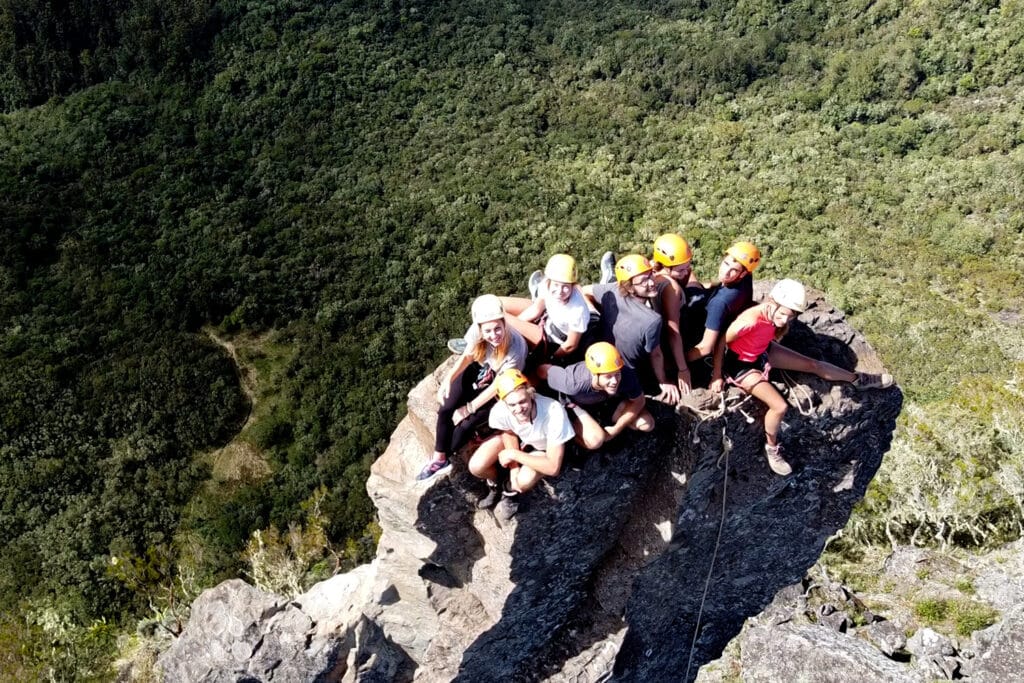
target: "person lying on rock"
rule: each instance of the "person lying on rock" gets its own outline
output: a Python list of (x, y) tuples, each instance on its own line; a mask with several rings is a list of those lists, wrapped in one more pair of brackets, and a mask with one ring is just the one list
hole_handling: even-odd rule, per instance
[(766, 456), (771, 471), (784, 476), (793, 470), (783, 457), (778, 431), (789, 404), (768, 379), (769, 369), (774, 368), (810, 373), (827, 380), (849, 382), (860, 388), (886, 388), (893, 384), (893, 376), (851, 372), (821, 360), (815, 360), (783, 346), (778, 341), (798, 315), (807, 309), (806, 287), (796, 280), (784, 279), (774, 285), (767, 300), (742, 312), (725, 332), (725, 348), (717, 347), (712, 372), (711, 392), (721, 392), (724, 387), (723, 377), (767, 405), (765, 418)]
[(704, 285), (690, 281), (686, 286), (683, 304), (686, 308), (682, 315), (684, 344), (686, 348), (686, 358), (691, 364), (703, 358), (713, 358), (716, 346), (729, 325), (739, 314), (750, 306), (753, 300), (753, 282), (752, 275), (761, 261), (761, 252), (752, 242), (737, 241), (727, 249), (719, 266), (718, 278)]
[[(494, 384), (499, 399), (490, 410), (489, 425), (499, 432), (481, 444), (469, 460), (469, 471), (476, 477), (486, 480), (489, 490), (487, 495), (477, 503), (480, 508), (495, 506), (495, 516), (502, 521), (507, 521), (518, 512), (520, 495), (532, 489), (544, 477), (554, 477), (560, 473), (567, 443), (573, 439), (575, 432), (564, 407), (556, 400), (538, 395), (525, 376), (518, 369), (510, 368), (499, 374)], [(503, 491), (499, 481), (505, 484)]]
[(617, 282), (583, 286), (583, 292), (600, 312), (603, 340), (613, 344), (620, 352), (627, 366), (636, 371), (644, 387), (650, 387), (658, 400), (672, 403), (680, 397), (675, 382), (669, 382), (665, 375), (665, 366), (661, 343), (662, 318), (651, 306), (651, 302), (658, 294), (652, 263), (640, 254), (631, 254), (621, 258), (615, 265), (614, 271)]
[(645, 408), (645, 399), (640, 383), (632, 369), (626, 366), (619, 351), (609, 342), (597, 342), (586, 349), (584, 361), (563, 367), (547, 364), (538, 367), (538, 376), (547, 381), (548, 387), (562, 396), (574, 431), (576, 443), (589, 451), (596, 449), (628, 428), (644, 432), (653, 431), (655, 424), (654, 418)]
[(505, 313), (499, 298), (491, 293), (475, 298), (471, 308), (472, 323), (465, 335), (466, 348), (440, 384), (436, 395), (440, 404), (436, 424), (435, 449), (433, 456), (417, 476), (418, 481), (429, 478), (450, 465), (450, 457), (469, 440), (478, 427), (487, 419), (489, 406), (493, 403), (496, 390), (492, 382), (497, 374), (508, 368), (522, 370), (525, 366), (528, 349), (527, 343), (520, 333), (506, 324)]
[(576, 260), (568, 254), (555, 254), (548, 261), (543, 272), (537, 270), (530, 276), (529, 286), (531, 299), (516, 297), (502, 297), (501, 300), (511, 325), (525, 337), (532, 348), (539, 347), (538, 357), (544, 362), (563, 364), (579, 358), (582, 354), (581, 341), (590, 321), (590, 310), (578, 285)]

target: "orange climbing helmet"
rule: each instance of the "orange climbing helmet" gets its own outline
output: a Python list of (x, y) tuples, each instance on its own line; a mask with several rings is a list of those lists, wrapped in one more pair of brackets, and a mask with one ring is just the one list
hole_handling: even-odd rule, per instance
[(761, 254), (759, 250), (753, 243), (745, 241), (738, 241), (731, 246), (726, 250), (726, 254), (731, 256), (745, 268), (748, 272), (753, 273), (758, 266), (761, 260)]
[(503, 400), (510, 394), (522, 386), (529, 386), (529, 382), (523, 373), (519, 370), (515, 368), (507, 368), (500, 373), (495, 380), (496, 389), (499, 400)]
[(672, 267), (687, 264), (692, 260), (692, 251), (687, 241), (677, 234), (663, 234), (654, 243), (653, 260), (665, 267)]
[(615, 275), (617, 282), (621, 283), (628, 281), (637, 276), (651, 271), (653, 267), (649, 260), (644, 256), (637, 254), (630, 254), (621, 258), (615, 265)]
[(585, 363), (588, 370), (595, 375), (605, 374), (617, 372), (624, 367), (624, 362), (622, 356), (615, 346), (608, 342), (597, 342), (588, 348), (585, 355)]

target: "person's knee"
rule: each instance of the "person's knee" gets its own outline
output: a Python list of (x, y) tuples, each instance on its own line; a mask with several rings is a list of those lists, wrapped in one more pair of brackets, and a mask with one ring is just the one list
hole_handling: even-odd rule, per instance
[(640, 414), (633, 422), (631, 426), (634, 430), (646, 433), (652, 432), (655, 427), (655, 421), (652, 415), (646, 411)]
[(510, 479), (510, 483), (513, 489), (520, 493), (524, 493), (535, 487), (542, 477), (539, 473), (525, 466), (521, 466), (513, 471)]
[(595, 450), (601, 447), (605, 443), (606, 432), (602, 429), (598, 430), (586, 430), (583, 435), (583, 447), (588, 450)]

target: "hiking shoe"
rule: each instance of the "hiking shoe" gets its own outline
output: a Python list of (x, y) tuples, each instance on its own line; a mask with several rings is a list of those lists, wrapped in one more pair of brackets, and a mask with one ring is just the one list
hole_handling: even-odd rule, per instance
[(791, 467), (781, 455), (781, 445), (771, 446), (766, 443), (765, 448), (766, 456), (770, 469), (777, 474), (783, 476), (789, 475), (792, 471)]
[(508, 522), (518, 511), (520, 503), (518, 494), (508, 494), (506, 493), (501, 496), (501, 500), (497, 504), (494, 509), (494, 516), (501, 522)]
[(531, 299), (531, 300), (538, 300), (540, 286), (545, 276), (541, 270), (535, 270), (530, 276), (528, 283), (528, 287)]
[(428, 479), (444, 469), (450, 466), (451, 462), (448, 458), (432, 460), (420, 471), (416, 478), (418, 480), (423, 480)]
[(615, 254), (611, 251), (606, 251), (603, 255), (600, 262), (600, 283), (611, 283), (615, 282), (615, 275), (614, 271), (615, 263)]
[(467, 341), (463, 338), (453, 338), (448, 340), (447, 347), (453, 354), (458, 355), (464, 354), (468, 346)]
[(856, 378), (852, 384), (859, 389), (882, 389), (891, 387), (894, 383), (894, 379), (891, 374), (887, 373), (876, 374), (870, 373), (858, 372)]
[(501, 490), (496, 486), (488, 486), (488, 493), (482, 498), (477, 501), (476, 505), (478, 509), (488, 509), (494, 507), (502, 497)]

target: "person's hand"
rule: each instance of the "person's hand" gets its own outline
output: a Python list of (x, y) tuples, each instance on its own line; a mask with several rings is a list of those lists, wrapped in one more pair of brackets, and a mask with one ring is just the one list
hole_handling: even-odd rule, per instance
[(459, 406), (454, 412), (452, 418), (453, 424), (457, 425), (463, 420), (467, 418), (472, 414), (467, 403), (467, 405)]
[(679, 371), (677, 382), (679, 391), (681, 396), (689, 394), (691, 390), (691, 376), (689, 370)]
[(674, 405), (679, 402), (680, 394), (679, 388), (675, 385), (667, 382), (658, 384), (661, 389), (661, 393), (654, 397), (654, 399), (671, 405)]
[(439, 404), (443, 404), (447, 399), (450, 393), (451, 385), (450, 381), (447, 377), (441, 381), (437, 391), (437, 397)]
[(499, 452), (499, 463), (504, 467), (509, 467), (513, 463), (517, 462), (514, 456), (514, 452), (510, 449), (504, 449)]
[(724, 381), (722, 378), (718, 378), (712, 380), (709, 386), (709, 392), (716, 394), (721, 394), (724, 390)]

